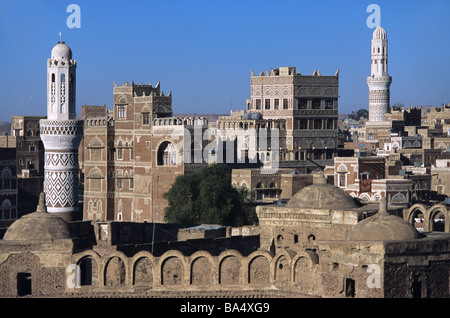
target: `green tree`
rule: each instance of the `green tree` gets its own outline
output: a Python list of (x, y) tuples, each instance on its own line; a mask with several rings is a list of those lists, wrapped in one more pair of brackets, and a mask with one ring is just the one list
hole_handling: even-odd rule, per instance
[(256, 223), (257, 219), (254, 205), (253, 205), (250, 192), (245, 189), (236, 189), (231, 184), (231, 172), (226, 165), (220, 164), (213, 164), (196, 173), (184, 175), (177, 177), (170, 189), (163, 195), (168, 202), (168, 205), (165, 210), (165, 218), (167, 222), (172, 223), (201, 224), (218, 224), (230, 226), (239, 226)]
[(361, 118), (368, 118), (368, 111), (365, 109), (360, 109), (355, 112), (356, 111), (352, 111), (352, 113), (347, 116), (350, 118), (358, 121)]

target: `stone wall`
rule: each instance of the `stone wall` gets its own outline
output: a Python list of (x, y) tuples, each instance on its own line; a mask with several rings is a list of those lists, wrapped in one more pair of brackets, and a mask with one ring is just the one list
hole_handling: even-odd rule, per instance
[[(199, 251), (189, 256), (185, 256), (180, 252), (171, 250), (158, 257), (153, 256), (150, 252), (141, 251), (129, 258), (120, 252), (115, 252), (102, 258), (93, 251), (88, 251), (74, 255), (73, 262), (80, 265), (86, 272), (81, 272), (82, 280), (91, 282), (91, 284), (65, 290), (69, 294), (100, 293), (115, 290), (125, 294), (148, 293), (159, 291), (191, 291), (190, 295), (194, 295), (198, 292), (211, 291), (226, 291), (238, 293), (244, 291), (261, 291), (278, 290), (284, 292), (294, 292), (298, 297), (307, 296), (303, 291), (308, 291), (301, 284), (308, 280), (312, 263), (311, 258), (308, 254), (300, 255), (293, 255), (283, 252), (276, 256), (266, 251), (255, 251), (246, 257), (234, 250), (226, 250), (216, 257), (205, 251)], [(81, 264), (88, 259), (94, 270), (88, 269)], [(96, 273), (94, 278), (86, 280), (86, 273)]]

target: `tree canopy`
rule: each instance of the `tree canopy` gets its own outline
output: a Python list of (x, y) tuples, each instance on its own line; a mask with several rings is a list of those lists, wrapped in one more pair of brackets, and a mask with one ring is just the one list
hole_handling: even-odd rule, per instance
[(256, 215), (255, 208), (252, 202), (250, 192), (245, 189), (237, 189), (231, 185), (231, 171), (225, 164), (214, 164), (205, 168), (198, 172), (180, 176), (177, 177), (168, 192), (164, 193), (164, 198), (168, 201), (168, 205), (165, 209), (165, 218), (167, 222), (172, 223), (199, 224), (217, 224), (229, 226), (239, 226), (256, 223), (257, 219)]
[(361, 118), (368, 118), (368, 110), (366, 109), (360, 109), (356, 111), (352, 111), (352, 113), (347, 116), (350, 118), (358, 121)]

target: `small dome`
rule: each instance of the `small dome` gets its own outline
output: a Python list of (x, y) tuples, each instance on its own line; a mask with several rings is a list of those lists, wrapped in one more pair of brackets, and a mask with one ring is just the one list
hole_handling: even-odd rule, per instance
[(51, 54), (51, 58), (57, 60), (61, 60), (68, 61), (72, 59), (72, 52), (69, 46), (66, 45), (64, 41), (61, 41), (53, 48)]
[(305, 208), (314, 209), (326, 209), (341, 210), (358, 208), (361, 206), (350, 195), (340, 188), (330, 184), (327, 184), (326, 180), (322, 174), (320, 174), (312, 185), (306, 187), (296, 193), (289, 201), (285, 207), (301, 209)]
[(373, 33), (373, 39), (383, 39), (383, 40), (387, 38), (387, 35), (385, 30), (380, 26), (376, 28)]
[(418, 238), (419, 234), (415, 228), (409, 223), (397, 216), (391, 215), (387, 212), (387, 203), (386, 198), (382, 198), (380, 202), (380, 209), (378, 213), (359, 222), (347, 235), (347, 240), (368, 241), (378, 241), (401, 240), (409, 240)]
[(38, 206), (37, 211), (23, 216), (10, 225), (5, 234), (3, 239), (8, 241), (17, 240), (21, 241), (34, 240), (70, 239), (71, 238), (70, 230), (67, 222), (60, 217), (52, 213), (48, 213), (45, 206), (44, 193), (41, 193)]

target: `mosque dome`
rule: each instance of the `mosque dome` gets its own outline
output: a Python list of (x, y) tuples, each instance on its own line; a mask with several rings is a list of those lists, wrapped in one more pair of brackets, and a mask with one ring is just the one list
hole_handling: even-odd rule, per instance
[(357, 224), (355, 226), (347, 235), (347, 240), (358, 241), (378, 241), (401, 240), (409, 240), (418, 238), (419, 234), (412, 224), (395, 215), (390, 215), (387, 211), (387, 203), (386, 198), (382, 198), (380, 202), (380, 207), (379, 212), (374, 215), (363, 220)]
[(360, 204), (356, 200), (343, 190), (333, 185), (327, 183), (323, 174), (316, 177), (314, 184), (306, 187), (296, 193), (289, 201), (286, 205), (286, 207), (298, 209), (325, 209), (342, 210), (359, 208)]
[(69, 239), (72, 238), (68, 223), (63, 219), (53, 213), (48, 213), (45, 206), (44, 193), (41, 193), (36, 212), (24, 215), (10, 225), (5, 234), (3, 239), (10, 241), (17, 240), (17, 241), (40, 240)]
[(66, 45), (64, 41), (62, 41), (57, 43), (57, 45), (53, 47), (51, 54), (51, 58), (57, 60), (66, 60), (68, 61), (72, 59), (72, 52), (69, 46)]
[(386, 31), (380, 26), (376, 28), (373, 33), (373, 39), (381, 39), (385, 40), (387, 37)]

